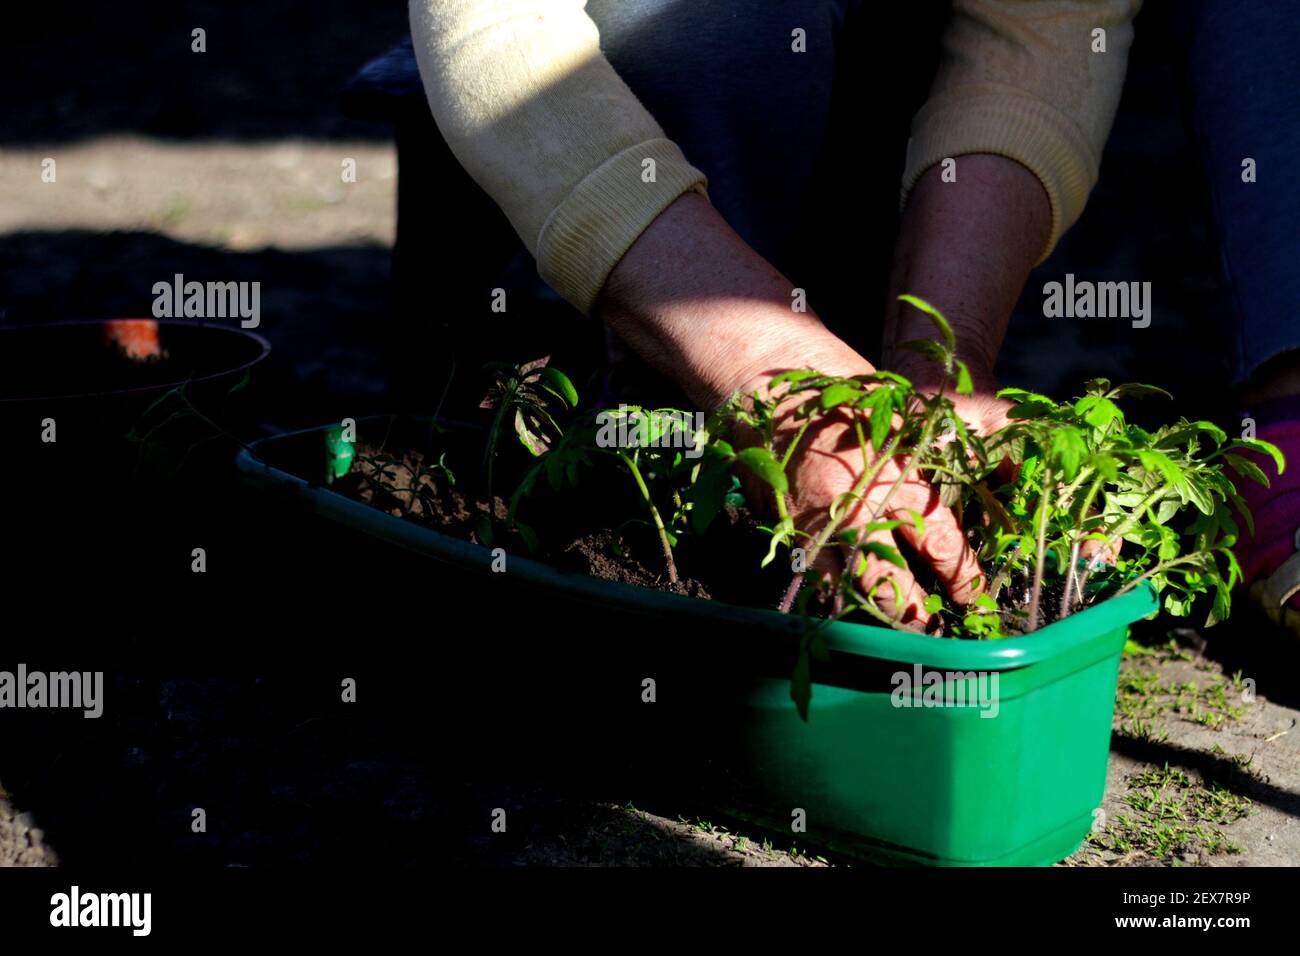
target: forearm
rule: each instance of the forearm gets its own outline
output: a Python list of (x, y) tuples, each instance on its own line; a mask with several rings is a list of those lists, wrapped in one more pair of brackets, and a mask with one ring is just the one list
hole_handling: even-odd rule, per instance
[(1014, 160), (1038, 176), (1050, 199), (1051, 225), (1035, 261), (1043, 261), (1061, 235), (1076, 221), (1098, 176), (1102, 153), (1118, 105), (1140, 0), (953, 0), (951, 21), (942, 41), (943, 55), (929, 98), (914, 120), (903, 184), (905, 196), (945, 158), (957, 158), (959, 183), (964, 156), (994, 154)]
[(923, 380), (932, 377), (932, 367), (911, 353), (895, 351), (898, 342), (937, 335), (931, 320), (917, 310), (897, 301), (898, 294), (909, 293), (929, 301), (951, 321), (957, 338), (959, 357), (968, 363), (977, 379), (991, 382), (993, 368), (1011, 313), (1051, 231), (1051, 208), (1039, 178), (1018, 163), (992, 154), (958, 157), (956, 182), (942, 182), (939, 167), (933, 167), (918, 182), (905, 209), (893, 267), (884, 338), (884, 365)]
[(872, 370), (870, 365), (827, 329), (813, 313), (793, 311), (792, 284), (744, 242), (702, 196), (688, 192), (671, 205), (645, 230), (613, 270), (597, 304), (602, 319), (646, 361), (675, 380), (700, 407), (712, 410), (737, 390), (749, 391), (774, 374), (791, 368), (812, 367), (835, 374), (856, 374)]
[(413, 44), (432, 115), (448, 145), (461, 164), (501, 208), (538, 264), (540, 274), (554, 289), (583, 312), (589, 312), (610, 271), (645, 227), (685, 190), (703, 191), (706, 179), (681, 153), (602, 55), (596, 26), (585, 12), (583, 0), (411, 0), (410, 13)]

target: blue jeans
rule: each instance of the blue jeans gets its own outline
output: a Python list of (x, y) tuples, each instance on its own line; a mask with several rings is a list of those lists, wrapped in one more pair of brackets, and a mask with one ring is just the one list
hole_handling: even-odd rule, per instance
[[(1196, 130), (1208, 181), (1224, 279), (1234, 319), (1233, 340), (1236, 383), (1244, 382), (1268, 360), (1300, 347), (1300, 199), (1295, 162), (1300, 155), (1300, 12), (1293, 5), (1255, 0), (1198, 0), (1187, 7), (1188, 67)], [(1243, 161), (1254, 160), (1256, 181), (1243, 181)]]
[[(867, 356), (879, 355), (883, 311), (898, 217), (898, 197), (911, 119), (926, 99), (938, 60), (938, 41), (949, 11), (945, 0), (911, 0), (907, 3), (869, 3), (857, 0), (588, 0), (586, 10), (600, 31), (602, 53), (692, 163), (709, 177), (709, 200), (738, 234), (796, 285), (808, 289), (810, 305), (828, 325)], [(904, 37), (910, 52), (905, 60), (873, 53), (873, 45)], [(793, 52), (795, 29), (804, 30), (805, 53)]]

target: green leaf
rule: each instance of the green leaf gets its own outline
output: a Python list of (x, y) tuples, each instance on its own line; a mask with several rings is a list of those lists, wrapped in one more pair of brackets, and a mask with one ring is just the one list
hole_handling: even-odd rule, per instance
[(993, 435), (985, 442), (988, 464), (995, 467), (1004, 459), (1010, 459), (1014, 464), (1019, 464), (1024, 461), (1025, 439), (1023, 434), (1009, 427), (1002, 429)]
[(1197, 429), (1208, 434), (1214, 439), (1216, 446), (1224, 443), (1227, 439), (1226, 433), (1218, 426), (1211, 422), (1203, 420), (1199, 420), (1192, 423)]
[(1268, 442), (1243, 438), (1234, 440), (1229, 447), (1238, 447), (1261, 454), (1269, 455), (1273, 460), (1276, 466), (1278, 475), (1284, 474), (1285, 459), (1280, 449)]
[(855, 402), (863, 395), (858, 386), (840, 383), (832, 385), (822, 391), (818, 400), (821, 410), (829, 410), (847, 402)]
[(546, 450), (545, 440), (533, 430), (540, 424), (535, 418), (530, 421), (526, 420), (522, 409), (516, 409), (514, 419), (515, 431), (521, 442), (534, 456), (541, 456)]
[(515, 530), (519, 533), (530, 553), (534, 555), (538, 554), (540, 547), (538, 536), (532, 527), (521, 522), (516, 521), (514, 525)]
[(1187, 487), (1190, 500), (1203, 514), (1210, 515), (1216, 510), (1213, 496), (1209, 488), (1200, 477), (1193, 473), (1187, 476)]
[(946, 349), (940, 343), (930, 340), (909, 340), (896, 345), (896, 349), (909, 351), (917, 353), (933, 361), (946, 367), (951, 355), (950, 351)]
[(819, 378), (824, 377), (820, 372), (802, 369), (788, 371), (777, 375), (769, 381), (767, 387), (770, 392), (780, 385), (786, 383), (796, 384), (812, 378)]
[(864, 383), (875, 382), (891, 383), (900, 387), (906, 390), (911, 390), (914, 384), (908, 379), (893, 372), (882, 370), (878, 370), (868, 375), (855, 377)]
[(895, 547), (880, 542), (869, 541), (859, 544), (860, 549), (865, 552), (874, 555), (878, 558), (893, 564), (902, 569), (907, 570), (907, 564), (900, 551)]
[(1180, 550), (1177, 533), (1165, 526), (1159, 526), (1160, 540), (1158, 546), (1158, 558), (1162, 561), (1170, 560), (1178, 556)]
[(564, 462), (558, 454), (549, 454), (542, 457), (541, 462), (544, 468), (549, 484), (554, 491), (560, 491), (565, 475)]
[(1183, 479), (1182, 471), (1166, 454), (1152, 450), (1142, 449), (1137, 452), (1138, 459), (1143, 468), (1149, 471), (1157, 471), (1171, 484), (1180, 485)]
[(771, 535), (767, 554), (761, 562), (759, 567), (766, 567), (774, 561), (780, 546), (789, 541), (794, 529), (793, 521), (787, 517), (776, 528), (770, 529)]
[(241, 378), (235, 385), (231, 387), (227, 393), (227, 397), (235, 394), (245, 389), (249, 384), (251, 380), (251, 368), (245, 370)]
[(864, 397), (861, 407), (865, 410), (869, 410), (870, 418), (870, 442), (878, 453), (883, 447), (893, 424), (893, 403), (892, 388), (881, 387), (874, 390)]
[(1162, 525), (1172, 518), (1180, 509), (1179, 503), (1173, 499), (1167, 498), (1159, 502), (1156, 518), (1156, 522)]
[(1107, 493), (1105, 497), (1107, 504), (1106, 513), (1116, 513), (1137, 507), (1147, 495), (1141, 491), (1132, 491), (1117, 493)]
[(956, 393), (960, 395), (969, 395), (973, 394), (974, 388), (973, 381), (967, 364), (961, 360), (957, 360), (955, 364), (957, 369), (957, 382), (955, 388)]
[(1184, 422), (1174, 428), (1156, 443), (1156, 448), (1164, 448), (1177, 447), (1185, 443), (1194, 441), (1200, 433), (1206, 433), (1213, 439), (1216, 448), (1226, 440), (1226, 434), (1216, 425), (1207, 421), (1196, 422)]
[(1152, 435), (1136, 425), (1128, 424), (1125, 430), (1125, 436), (1131, 445), (1136, 446), (1145, 446), (1151, 444), (1153, 440)]
[(949, 352), (955, 350), (956, 346), (955, 335), (950, 324), (942, 314), (934, 307), (924, 300), (910, 294), (903, 294), (898, 297), (900, 301), (907, 303), (930, 317), (940, 332)]
[(766, 447), (757, 446), (745, 449), (736, 454), (736, 459), (756, 474), (779, 494), (785, 494), (788, 490), (788, 479), (782, 467)]
[(1088, 466), (1094, 469), (1098, 474), (1107, 479), (1113, 481), (1119, 476), (1119, 462), (1113, 456), (1106, 454), (1099, 454), (1091, 457), (1087, 462)]
[(706, 531), (723, 506), (727, 494), (733, 485), (729, 461), (721, 455), (706, 453), (694, 481), (684, 494), (684, 499), (691, 504), (690, 517), (691, 526), (698, 534)]
[(1226, 585), (1221, 581), (1216, 581), (1212, 608), (1207, 616), (1206, 627), (1210, 627), (1228, 618), (1231, 607), (1231, 585)]
[(1050, 456), (1057, 462), (1063, 479), (1070, 482), (1077, 474), (1080, 466), (1088, 453), (1087, 447), (1080, 430), (1072, 426), (1063, 426), (1053, 431), (1049, 451)]
[(569, 378), (557, 369), (547, 366), (539, 370), (540, 379), (543, 387), (572, 408), (578, 405), (579, 397), (575, 387)]
[(1228, 453), (1224, 455), (1225, 460), (1237, 473), (1266, 487), (1270, 486), (1270, 480), (1261, 468), (1253, 462), (1238, 455)]
[(1229, 569), (1229, 575), (1226, 586), (1230, 589), (1243, 579), (1243, 572), (1233, 551), (1229, 548), (1221, 549), (1227, 561)]
[(940, 612), (943, 606), (943, 601), (941, 596), (936, 594), (930, 594), (924, 599), (923, 606), (927, 613), (933, 614)]
[(1032, 399), (1016, 402), (1008, 411), (1008, 417), (1013, 419), (1030, 420), (1041, 418), (1056, 411), (1057, 407), (1054, 402)]
[(894, 606), (897, 609), (896, 614), (901, 615), (903, 607), (903, 597), (900, 585), (894, 577), (884, 577), (877, 581), (877, 584), (871, 589), (870, 594), (873, 600), (876, 593), (882, 583), (887, 584), (891, 589)]
[(859, 529), (849, 529), (840, 534), (849, 536), (845, 542), (855, 546), (861, 534), (868, 534), (879, 531), (891, 531), (908, 522), (896, 519), (890, 519), (870, 522), (864, 525)]
[(1075, 415), (1083, 418), (1086, 423), (1098, 429), (1103, 429), (1118, 418), (1122, 421), (1122, 412), (1111, 400), (1103, 396), (1092, 395), (1079, 400), (1074, 407)]
[(1230, 478), (1220, 471), (1213, 474), (1212, 479), (1223, 494), (1226, 501), (1230, 502), (1235, 508), (1238, 514), (1243, 518), (1252, 537), (1255, 535), (1253, 517), (1244, 500), (1237, 491)]
[(1053, 400), (1044, 395), (1019, 388), (1010, 387), (1001, 389), (996, 393), (996, 397), (1013, 402), (1033, 402), (1044, 403), (1055, 408), (1056, 404)]
[(1172, 400), (1173, 396), (1168, 392), (1158, 387), (1137, 383), (1129, 383), (1118, 386), (1110, 392), (1109, 398), (1161, 396)]

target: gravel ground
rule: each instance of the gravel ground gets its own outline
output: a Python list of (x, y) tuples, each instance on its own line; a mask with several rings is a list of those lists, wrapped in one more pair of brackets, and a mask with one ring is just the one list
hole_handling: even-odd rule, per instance
[[(1300, 866), (1300, 712), (1294, 707), (1295, 685), (1291, 678), (1299, 652), (1294, 639), (1268, 633), (1264, 638), (1289, 666), (1265, 666), (1262, 660), (1233, 670), (1185, 645), (1150, 656), (1125, 658), (1103, 813), (1093, 838), (1068, 862), (1075, 865)], [(1268, 699), (1271, 692), (1288, 701), (1291, 706)], [(1212, 689), (1224, 687), (1221, 700)]]
[[(47, 741), (17, 769), (11, 755), (0, 771), (28, 813), (18, 813), (9, 794), (0, 788), (0, 865), (52, 865), (118, 858), (128, 852), (138, 863), (255, 866), (279, 863), (417, 866), (431, 857), (464, 866), (818, 866), (854, 862), (796, 838), (758, 830), (693, 804), (685, 816), (660, 795), (644, 806), (598, 798), (594, 784), (556, 786), (501, 768), (474, 771), (446, 753), (431, 752), (427, 725), (417, 714), (353, 716), (320, 703), (298, 677), (293, 686), (276, 678), (166, 678), (117, 676), (109, 692), (116, 705), (102, 718), (47, 733)], [(1268, 680), (1249, 690), (1246, 676), (1182, 644), (1125, 659), (1103, 815), (1093, 836), (1065, 866), (1295, 865), (1300, 859), (1300, 711), (1267, 698)], [(203, 806), (208, 828), (193, 833), (193, 809)], [(491, 819), (499, 808), (509, 826), (494, 833)], [(86, 778), (107, 782), (101, 793), (87, 793)], [(1278, 696), (1295, 695), (1284, 682)]]
[(30, 813), (20, 813), (9, 803), (7, 794), (0, 787), (0, 867), (46, 867), (58, 865), (58, 858), (45, 842), (44, 833), (38, 826)]

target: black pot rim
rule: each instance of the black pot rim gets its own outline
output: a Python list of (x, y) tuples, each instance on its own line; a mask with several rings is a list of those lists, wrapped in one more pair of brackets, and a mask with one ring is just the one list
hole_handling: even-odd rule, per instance
[(5, 397), (0, 396), (0, 407), (36, 402), (64, 401), (88, 398), (137, 396), (170, 390), (184, 384), (196, 384), (228, 376), (248, 369), (264, 360), (271, 351), (271, 344), (265, 337), (243, 328), (174, 319), (137, 318), (61, 320), (0, 326), (0, 336), (7, 332), (63, 327), (80, 327), (101, 326), (110, 321), (155, 321), (161, 326), (182, 327), (211, 330), (236, 335), (255, 342), (259, 347), (258, 354), (241, 364), (196, 378), (144, 386), (103, 391)]

